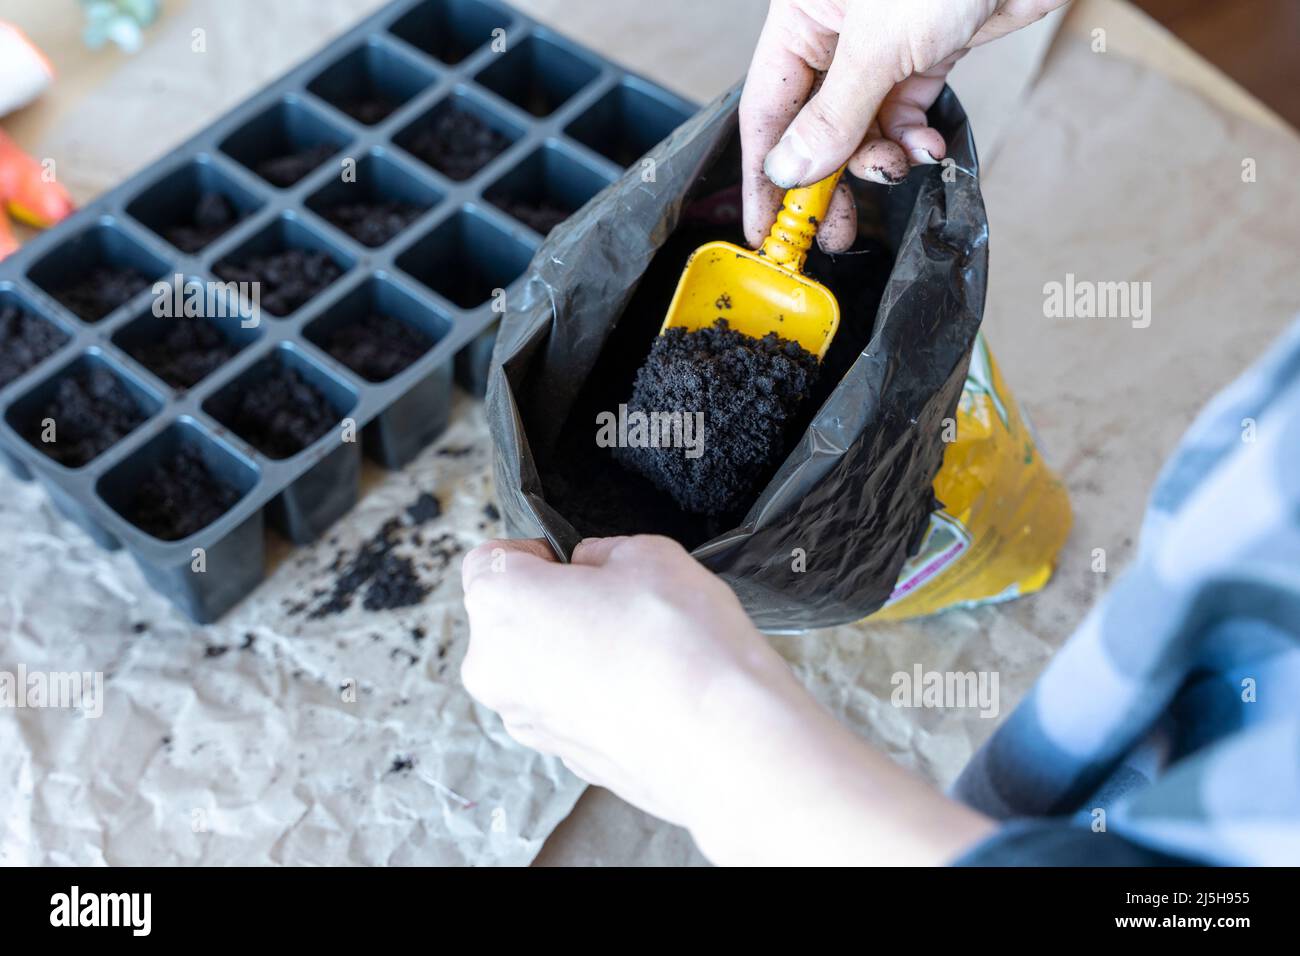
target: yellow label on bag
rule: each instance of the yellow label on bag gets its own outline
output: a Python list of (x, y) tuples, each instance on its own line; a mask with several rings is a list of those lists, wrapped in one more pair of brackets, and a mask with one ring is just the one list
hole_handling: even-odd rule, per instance
[(1070, 531), (1072, 516), (1066, 489), (1041, 458), (1031, 429), (1010, 394), (982, 334), (977, 339), (956, 417), (956, 438), (946, 449), (944, 462), (934, 482), (934, 491), (943, 508), (933, 514), (920, 550), (904, 566), (890, 600), (870, 620), (898, 620), (931, 614), (945, 609), (1006, 600), (1041, 589), (1051, 577), (1056, 558)]

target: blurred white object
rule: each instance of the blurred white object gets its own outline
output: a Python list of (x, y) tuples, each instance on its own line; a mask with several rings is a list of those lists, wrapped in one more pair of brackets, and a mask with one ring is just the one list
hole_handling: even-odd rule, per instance
[(50, 63), (22, 32), (12, 25), (0, 21), (0, 116), (5, 115), (30, 103), (43, 93), (53, 80), (54, 72)]

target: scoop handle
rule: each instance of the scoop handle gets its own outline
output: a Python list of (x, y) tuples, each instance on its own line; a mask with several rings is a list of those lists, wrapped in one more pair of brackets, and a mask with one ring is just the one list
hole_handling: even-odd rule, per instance
[(761, 246), (760, 253), (775, 264), (795, 273), (802, 273), (806, 258), (820, 224), (824, 220), (836, 188), (845, 167), (842, 166), (830, 176), (809, 186), (792, 189), (786, 192), (781, 209), (767, 237)]

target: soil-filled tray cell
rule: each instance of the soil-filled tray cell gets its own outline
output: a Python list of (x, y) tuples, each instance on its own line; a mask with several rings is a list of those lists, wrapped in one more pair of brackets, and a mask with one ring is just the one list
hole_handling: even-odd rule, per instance
[(150, 310), (118, 331), (113, 340), (120, 348), (172, 388), (180, 390), (190, 389), (216, 371), (261, 335), (259, 328), (245, 327), (232, 309), (220, 316), (197, 315), (159, 316)]
[(689, 116), (656, 95), (653, 87), (630, 78), (612, 89), (566, 128), (568, 135), (621, 166), (629, 167), (637, 163), (647, 151), (666, 137)]
[(150, 186), (126, 207), (128, 214), (186, 254), (197, 254), (261, 207), (261, 199), (226, 176), (206, 157), (200, 157)]
[(258, 471), (250, 462), (217, 444), (188, 419), (176, 422), (105, 474), (96, 485), (101, 498), (136, 527), (160, 541), (180, 541), (200, 532), (228, 513), (257, 483)]
[(352, 388), (324, 370), (291, 346), (281, 346), (269, 356), (251, 367), (204, 403), (204, 410), (240, 438), (269, 458), (278, 460), (293, 457), (314, 444), (334, 428), (355, 406), (358, 397)]
[(503, 36), (513, 19), (508, 11), (481, 0), (426, 0), (398, 19), (391, 27), (392, 33), (413, 46), (449, 65), (457, 64), (493, 40)]
[(320, 167), (341, 151), (351, 139), (347, 134), (327, 121), (318, 111), (307, 106), (295, 96), (287, 96), (246, 124), (222, 142), (220, 149), (273, 185), (282, 188), (291, 187)]
[(6, 415), (10, 426), (34, 447), (59, 464), (72, 469), (84, 467), (130, 434), (160, 409), (162, 400), (142, 384), (109, 364), (99, 352), (91, 351), (82, 355), (13, 404)]
[(483, 217), (468, 210), (461, 210), (403, 252), (397, 259), (397, 266), (460, 308), (473, 309), (487, 302), (507, 287), (525, 271), (534, 251), (533, 247), (506, 233)]
[(373, 125), (381, 122), (435, 81), (435, 75), (431, 70), (400, 53), (379, 38), (373, 38), (334, 63), (308, 85), (310, 91), (362, 124)]
[(522, 130), (490, 111), (475, 100), (460, 93), (441, 102), (393, 138), (396, 144), (426, 164), (453, 181), (464, 181), (471, 178), (509, 148), (522, 134)]
[(382, 151), (376, 150), (362, 159), (351, 175), (334, 180), (310, 198), (307, 207), (363, 245), (376, 248), (389, 242), (440, 201), (441, 194), (410, 173)]
[(544, 237), (554, 228), (574, 213), (610, 182), (606, 176), (573, 158), (557, 146), (547, 145), (533, 153), (519, 165), (497, 180), (484, 194), (488, 201)]
[(543, 35), (535, 34), (518, 43), (497, 58), (476, 77), (477, 82), (535, 116), (544, 117), (554, 112), (599, 75), (599, 69), (593, 62), (566, 49)]
[(4, 388), (51, 356), (69, 341), (70, 337), (64, 329), (37, 314), (30, 306), (9, 289), (0, 290), (0, 389)]
[(374, 383), (384, 382), (403, 372), (426, 354), (450, 329), (451, 321), (435, 313), (386, 278), (376, 277), (352, 292), (306, 328), (305, 334), (308, 339), (365, 380)]
[(112, 221), (105, 219), (59, 246), (36, 263), (28, 272), (28, 277), (66, 309), (84, 322), (97, 323), (145, 290), (166, 271), (168, 263), (152, 254)]
[(239, 284), (241, 297), (254, 315), (259, 309), (277, 318), (284, 318), (300, 308), (338, 279), (354, 265), (354, 260), (301, 222), (298, 217), (291, 213), (283, 216), (247, 243), (232, 252), (213, 266), (213, 271), (226, 282)]

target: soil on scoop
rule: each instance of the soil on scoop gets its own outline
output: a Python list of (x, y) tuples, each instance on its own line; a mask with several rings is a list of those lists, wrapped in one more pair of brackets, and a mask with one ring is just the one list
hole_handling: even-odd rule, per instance
[(734, 512), (755, 496), (759, 484), (787, 451), (790, 425), (817, 378), (818, 358), (794, 342), (769, 333), (760, 340), (731, 329), (724, 318), (711, 327), (690, 331), (675, 327), (656, 337), (647, 360), (637, 374), (627, 409), (628, 415), (662, 413), (699, 423), (689, 447), (683, 447), (684, 427), (661, 437), (676, 447), (617, 447), (614, 458), (668, 492), (684, 511), (713, 517)]
[(325, 342), (326, 350), (335, 358), (371, 382), (383, 382), (402, 372), (425, 354), (434, 344), (434, 340), (424, 333), (388, 316), (371, 313), (356, 322), (337, 328)]
[(349, 97), (336, 102), (337, 107), (356, 120), (366, 125), (374, 125), (381, 122), (394, 112), (400, 104), (389, 98), (379, 94)]
[(288, 458), (312, 444), (340, 421), (340, 415), (325, 396), (295, 369), (281, 366), (272, 370), (266, 377), (219, 397), (212, 409), (218, 419), (264, 454), (273, 459)]
[(3, 388), (51, 355), (68, 340), (68, 336), (57, 327), (32, 315), (16, 306), (0, 306), (0, 388)]
[(431, 124), (420, 130), (410, 140), (406, 148), (415, 156), (453, 180), (462, 181), (470, 178), (509, 146), (509, 138), (468, 111), (452, 108), (441, 112)]
[(52, 291), (52, 296), (66, 308), (84, 321), (90, 323), (98, 322), (149, 285), (149, 280), (136, 269), (99, 266), (79, 274), (79, 278)]
[[(548, 503), (582, 535), (596, 537), (629, 534), (662, 534), (692, 549), (739, 526), (754, 499), (745, 500), (730, 514), (713, 516), (691, 513), (639, 472), (623, 467), (610, 449), (596, 443), (596, 415), (616, 411), (633, 390), (637, 374), (651, 351), (687, 260), (702, 243), (720, 238), (739, 244), (745, 242), (739, 226), (719, 226), (706, 199), (687, 210), (686, 219), (650, 263), (574, 398), (564, 406), (565, 423), (554, 438), (538, 438), (544, 432), (537, 413), (523, 411)], [(820, 366), (818, 378), (790, 425), (791, 442), (795, 441), (871, 340), (879, 305), (893, 262), (892, 251), (874, 236), (863, 235), (852, 252), (832, 257), (815, 248), (808, 254), (807, 273), (833, 290), (841, 306), (841, 327)], [(760, 477), (755, 493), (764, 487), (784, 457), (778, 456), (776, 465)], [(706, 426), (705, 441), (713, 438)]]
[(184, 253), (191, 254), (197, 253), (228, 231), (242, 219), (240, 212), (229, 199), (220, 193), (208, 192), (200, 195), (193, 208), (185, 219), (166, 228), (163, 233), (165, 238)]
[(312, 250), (289, 249), (278, 252), (251, 256), (239, 261), (226, 260), (215, 265), (214, 270), (218, 276), (229, 282), (260, 283), (260, 306), (271, 314), (283, 317), (293, 312), (343, 274), (343, 269), (326, 253)]
[(181, 540), (207, 527), (228, 511), (242, 497), (238, 491), (214, 477), (198, 452), (191, 448), (183, 448), (176, 455), (160, 463), (140, 480), (139, 489), (125, 515), (137, 527), (156, 538), (166, 541)]
[(204, 319), (188, 316), (171, 320), (165, 332), (160, 339), (134, 344), (126, 349), (130, 355), (175, 389), (190, 389), (235, 355), (238, 350), (212, 323)]
[(397, 201), (373, 201), (349, 202), (321, 208), (320, 213), (322, 217), (366, 246), (373, 247), (382, 246), (400, 233), (425, 211), (420, 207)]
[[(59, 381), (52, 399), (25, 424), (24, 436), (31, 444), (56, 461), (70, 468), (78, 468), (87, 464), (131, 432), (147, 419), (133, 397), (115, 376), (105, 368), (93, 367)], [(54, 442), (42, 442), (45, 419), (54, 420)]]
[(327, 144), (319, 144), (297, 152), (265, 159), (257, 163), (254, 168), (255, 172), (273, 185), (282, 188), (291, 187), (317, 168), (337, 151), (337, 147)]
[(512, 217), (528, 226), (541, 235), (546, 236), (555, 228), (571, 216), (575, 210), (547, 200), (528, 201), (500, 197), (491, 201)]

